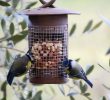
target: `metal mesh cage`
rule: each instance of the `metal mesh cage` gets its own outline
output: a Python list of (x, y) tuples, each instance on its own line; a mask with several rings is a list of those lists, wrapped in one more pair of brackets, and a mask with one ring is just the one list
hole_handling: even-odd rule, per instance
[(30, 79), (35, 78), (40, 78), (45, 79), (47, 77), (54, 78), (52, 79), (57, 78), (66, 77), (66, 75), (63, 68), (62, 63), (64, 59), (65, 55), (66, 57), (68, 56), (67, 51), (67, 45), (68, 39), (67, 32), (68, 30), (67, 25), (60, 25), (56, 26), (29, 26), (29, 35), (28, 37), (29, 41), (29, 45), (30, 49), (32, 47), (33, 58), (35, 59), (35, 63), (32, 66), (29, 72), (30, 78)]

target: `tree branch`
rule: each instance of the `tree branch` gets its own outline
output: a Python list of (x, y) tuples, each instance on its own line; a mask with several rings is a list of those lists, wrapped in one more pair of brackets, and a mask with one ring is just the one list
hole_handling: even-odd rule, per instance
[(5, 46), (0, 46), (0, 48), (3, 48), (13, 50), (18, 52), (25, 53), (25, 52), (14, 48), (4, 47)]

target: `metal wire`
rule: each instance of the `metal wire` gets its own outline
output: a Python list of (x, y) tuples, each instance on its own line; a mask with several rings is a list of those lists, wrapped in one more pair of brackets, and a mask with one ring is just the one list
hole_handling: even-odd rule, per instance
[(31, 47), (33, 48), (32, 50), (33, 56), (36, 62), (33, 64), (29, 72), (30, 74), (31, 79), (33, 77), (42, 77), (40, 78), (47, 77), (66, 77), (66, 75), (64, 71), (64, 69), (62, 65), (64, 58), (64, 57), (68, 55), (67, 52), (67, 32), (68, 34), (67, 29), (67, 25), (61, 25), (59, 26), (30, 26), (29, 29), (29, 37), (28, 35), (29, 41), (29, 45), (30, 49)]

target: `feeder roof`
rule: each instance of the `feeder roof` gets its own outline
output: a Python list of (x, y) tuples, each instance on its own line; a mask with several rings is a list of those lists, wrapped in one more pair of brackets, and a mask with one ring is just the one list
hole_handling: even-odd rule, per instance
[(46, 7), (48, 8), (40, 8), (29, 10), (31, 9), (25, 10), (23, 12), (24, 14), (29, 15), (57, 15), (68, 14), (72, 14), (79, 15), (80, 13), (75, 11), (62, 9), (60, 8), (52, 8)]

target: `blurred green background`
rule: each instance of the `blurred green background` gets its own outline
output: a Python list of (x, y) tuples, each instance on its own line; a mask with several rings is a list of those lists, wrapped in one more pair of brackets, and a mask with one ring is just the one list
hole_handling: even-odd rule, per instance
[[(93, 71), (88, 77), (92, 82), (93, 82), (94, 86), (91, 90), (91, 88), (88, 88), (88, 90), (91, 95), (92, 100), (102, 100), (101, 98), (104, 96), (108, 97), (107, 98), (107, 100), (110, 100), (110, 90), (108, 90), (105, 88), (104, 88), (102, 84), (106, 84), (109, 88), (110, 86), (110, 77), (109, 79), (110, 74), (105, 71), (97, 65), (99, 63), (105, 67), (105, 68), (109, 69), (109, 63), (108, 63), (110, 56), (105, 55), (107, 51), (110, 46), (110, 26), (103, 22), (101, 26), (95, 30), (91, 32), (82, 33), (87, 24), (90, 20), (93, 20), (93, 26), (97, 23), (101, 21), (103, 16), (109, 19), (110, 21), (110, 0), (56, 0), (55, 4), (53, 4), (57, 7), (69, 9), (76, 11), (78, 11), (82, 14), (78, 15), (69, 15), (68, 24), (69, 22), (69, 33), (73, 24), (75, 24), (77, 25), (76, 29), (74, 33), (70, 38), (69, 36), (69, 43), (68, 47), (69, 58), (74, 59), (80, 58), (80, 60), (79, 62), (83, 67), (85, 70), (87, 65), (92, 65), (92, 63), (95, 67)], [(42, 89), (44, 91), (42, 95), (42, 100), (57, 100), (61, 99), (65, 100), (69, 100), (71, 99), (67, 96), (64, 96), (60, 91), (56, 85), (48, 85), (40, 86), (38, 88), (28, 85), (31, 87), (28, 87), (34, 90), (34, 91)], [(26, 51), (28, 48), (28, 43), (26, 39), (16, 44), (14, 48), (18, 49), (22, 51)], [(8, 86), (7, 91), (8, 91), (7, 96), (7, 100), (17, 100), (17, 98), (14, 91), (13, 91), (12, 87)], [(86, 98), (80, 95), (76, 95), (74, 96), (76, 100), (87, 100)], [(4, 81), (6, 77), (3, 68), (0, 68), (0, 75), (3, 76), (2, 74), (4, 74), (4, 79), (3, 79)], [(0, 54), (0, 63), (4, 62), (3, 55), (4, 54)], [(0, 37), (2, 37), (3, 36), (1, 27), (0, 29)], [(0, 6), (2, 14), (4, 12), (3, 9), (5, 9), (1, 7)], [(65, 86), (64, 85), (66, 93), (68, 90), (69, 89)], [(24, 0), (26, 3), (32, 1), (26, 0)], [(38, 6), (41, 4), (38, 2), (37, 6), (34, 6), (34, 8)], [(0, 96), (1, 98), (3, 94), (0, 91)], [(72, 85), (71, 81), (70, 83), (67, 83)], [(52, 90), (51, 90), (50, 86), (52, 87)], [(52, 93), (52, 91), (53, 89), (54, 93)], [(41, 99), (37, 99), (35, 100), (39, 100)]]

